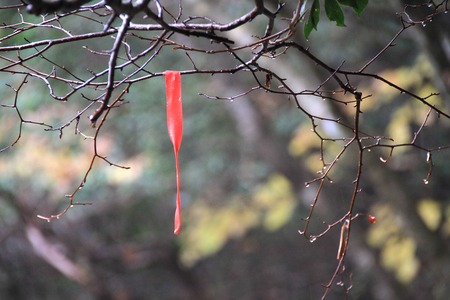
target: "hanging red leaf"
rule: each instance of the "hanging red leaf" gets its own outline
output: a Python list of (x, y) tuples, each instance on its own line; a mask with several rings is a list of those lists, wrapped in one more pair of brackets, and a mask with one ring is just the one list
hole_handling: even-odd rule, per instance
[(178, 158), (178, 154), (182, 141), (183, 121), (182, 108), (181, 85), (181, 77), (179, 71), (167, 71), (164, 73), (166, 82), (166, 98), (167, 120), (167, 124), (169, 136), (174, 148), (176, 171), (177, 194), (176, 203), (176, 207), (174, 223), (174, 234), (179, 234), (181, 227), (181, 211), (180, 188), (180, 182)]

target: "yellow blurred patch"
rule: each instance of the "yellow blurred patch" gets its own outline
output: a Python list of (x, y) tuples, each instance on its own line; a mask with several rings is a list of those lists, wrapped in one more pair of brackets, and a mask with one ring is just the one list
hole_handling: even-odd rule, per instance
[(414, 240), (408, 236), (402, 231), (400, 221), (390, 206), (386, 204), (377, 204), (372, 207), (370, 211), (377, 216), (377, 223), (371, 226), (368, 232), (367, 239), (368, 244), (373, 247), (381, 250), (381, 263), (383, 267), (393, 272), (398, 281), (405, 284), (409, 283), (416, 277), (420, 263), (415, 254), (416, 250), (416, 244)]
[(422, 219), (427, 227), (431, 230), (437, 230), (441, 222), (442, 218), (442, 208), (440, 204), (436, 201), (432, 199), (424, 199), (419, 201), (417, 205), (417, 211), (419, 215)]
[(304, 155), (308, 151), (309, 151), (313, 148), (320, 148), (320, 140), (315, 133), (311, 131), (311, 123), (307, 123), (301, 125), (296, 131), (288, 146), (288, 150), (291, 155), (296, 157)]
[(416, 246), (415, 242), (410, 238), (406, 238), (390, 237), (386, 242), (382, 249), (381, 256), (381, 262), (384, 267), (394, 272), (395, 275), (398, 280), (403, 283), (406, 284), (412, 281), (415, 277), (419, 268), (419, 262), (415, 256)]
[(275, 231), (287, 223), (290, 219), (294, 211), (296, 205), (291, 184), (286, 178), (278, 174), (275, 174), (270, 177), (267, 183), (259, 188), (254, 195), (253, 200), (256, 205), (264, 213), (263, 220), (263, 224), (266, 229), (270, 231)]
[(197, 201), (185, 212), (185, 229), (181, 237), (183, 246), (181, 257), (182, 262), (187, 265), (192, 265), (201, 258), (214, 254), (222, 248), (228, 240), (234, 238), (242, 236), (250, 229), (261, 225), (265, 230), (273, 231), (278, 230), (290, 220), (296, 207), (296, 203), (291, 184), (283, 175), (275, 174), (268, 178), (267, 182), (259, 186), (248, 196), (235, 196), (228, 200), (226, 205), (222, 207), (212, 207), (207, 205), (202, 201)]

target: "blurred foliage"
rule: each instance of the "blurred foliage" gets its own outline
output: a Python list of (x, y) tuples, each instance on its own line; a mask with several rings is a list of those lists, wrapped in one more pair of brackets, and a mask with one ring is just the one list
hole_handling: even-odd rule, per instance
[(261, 226), (269, 231), (276, 231), (286, 224), (291, 218), (295, 211), (296, 203), (290, 182), (283, 176), (279, 174), (274, 174), (269, 177), (267, 182), (255, 187), (251, 194), (246, 196), (242, 196), (236, 195), (227, 200), (227, 204), (223, 208), (213, 207), (208, 207), (202, 202), (193, 204), (188, 213), (186, 220), (188, 227), (182, 238), (183, 242), (182, 261), (189, 265), (202, 258), (213, 254), (219, 250), (230, 238), (240, 238), (249, 230), (258, 226)]
[[(420, 263), (416, 253), (417, 247), (412, 236), (408, 236), (402, 229), (401, 220), (396, 216), (395, 212), (389, 204), (377, 204), (370, 209), (377, 217), (377, 223), (368, 230), (367, 240), (370, 245), (381, 250), (381, 261), (384, 266), (394, 272), (398, 280), (406, 284), (412, 282), (418, 273)], [(438, 201), (431, 199), (421, 199), (417, 204), (417, 210), (423, 221), (429, 229), (434, 231), (438, 229), (442, 223), (443, 217), (443, 212), (447, 211), (450, 205), (446, 205), (447, 209), (443, 209)], [(445, 238), (449, 237), (449, 233), (444, 231)], [(449, 222), (449, 216), (447, 216), (445, 222)]]
[(441, 223), (442, 217), (442, 212), (443, 210), (440, 204), (436, 200), (430, 199), (423, 199), (418, 202), (417, 209), (419, 214), (428, 228), (434, 231), (438, 229)]
[[(156, 78), (134, 85), (120, 108), (112, 110), (97, 142), (100, 154), (130, 170), (119, 169), (98, 159), (84, 187), (77, 195), (77, 202), (92, 202), (93, 206), (77, 206), (61, 219), (48, 224), (36, 219), (37, 214), (50, 215), (66, 204), (64, 195), (71, 193), (82, 180), (93, 152), (92, 140), (75, 132), (75, 123), (65, 128), (62, 135), (37, 124), (19, 122), (17, 110), (1, 107), (0, 148), (16, 140), (20, 124), (23, 129), (19, 142), (0, 156), (0, 222), (2, 226), (0, 253), (0, 298), (31, 299), (113, 299), (212, 299), (317, 299), (333, 271), (339, 232), (330, 230), (330, 238), (309, 243), (297, 233), (314, 197), (312, 187), (304, 189), (304, 183), (323, 169), (320, 153), (321, 140), (311, 130), (311, 123), (286, 99), (257, 93), (234, 101), (212, 100), (198, 93), (229, 96), (248, 90), (252, 85), (247, 76), (197, 75), (183, 77), (185, 127), (180, 159), (184, 227), (178, 240), (171, 235), (175, 195), (175, 169), (172, 150), (166, 128), (163, 78)], [(409, 298), (418, 289), (428, 291), (437, 289), (441, 283), (426, 279), (423, 262), (418, 246), (390, 201), (380, 197), (382, 187), (367, 179), (357, 209), (377, 216), (375, 225), (355, 221), (355, 258), (347, 263), (359, 288), (353, 299), (381, 299), (375, 281), (401, 291), (393, 299), (420, 299), (421, 293)], [(443, 152), (433, 153), (434, 169), (429, 185), (422, 184), (429, 167), (425, 154), (406, 147), (397, 148), (385, 168), (401, 175), (404, 185), (396, 187), (411, 195), (411, 205), (431, 232), (438, 233), (445, 244), (450, 234), (450, 200), (447, 187), (450, 169), (448, 155)], [(347, 28), (332, 28), (324, 24), (308, 38), (312, 48), (338, 66), (346, 55), (355, 59), (347, 64), (358, 65), (385, 44), (398, 24), (394, 17), (385, 21), (379, 15), (392, 14), (392, 1), (372, 1), (360, 19), (346, 18)], [(372, 79), (361, 83), (361, 92), (373, 95), (362, 102), (364, 131), (381, 132), (397, 142), (410, 142), (428, 109)], [(379, 75), (420, 95), (427, 95), (436, 90), (433, 75), (435, 69), (410, 36), (405, 36), (392, 51), (392, 57), (381, 58), (378, 65)], [(34, 78), (30, 78), (19, 95), (18, 109), (25, 120), (61, 126), (85, 104), (80, 96), (79, 101), (57, 102), (49, 99), (47, 87)], [(261, 123), (259, 127), (271, 145), (278, 145), (290, 154), (287, 164), (301, 169), (301, 176), (282, 173), (273, 162), (260, 156), (243, 135), (232, 112), (238, 101), (249, 102)], [(52, 244), (95, 279), (93, 286), (77, 284), (57, 272), (34, 252), (24, 232), (31, 225), (38, 226)], [(335, 184), (326, 189), (313, 229), (325, 227), (325, 220), (333, 220), (343, 209), (344, 199), (351, 191), (354, 174), (353, 158), (351, 154), (339, 162), (339, 169), (331, 174)], [(84, 76), (103, 68), (106, 61), (89, 55), (80, 60), (78, 48), (69, 45), (53, 48), (51, 58)], [(189, 1), (186, 5), (187, 12), (214, 16), (224, 23), (247, 8), (248, 3), (216, 3), (212, 12), (208, 3)], [(170, 49), (163, 49), (159, 58), (148, 66), (155, 71), (193, 68), (188, 58)], [(448, 139), (448, 125), (433, 114), (419, 139), (422, 144), (437, 145)], [(309, 71), (310, 66), (293, 55), (273, 68), (287, 68), (296, 84), (319, 80)], [(10, 77), (0, 76), (2, 87), (1, 105), (12, 105), (15, 93), (7, 85), (17, 87), (24, 78), (20, 75)], [(342, 147), (342, 141), (326, 141), (324, 156), (326, 162), (330, 161)], [(85, 46), (96, 51), (110, 50), (113, 39), (91, 40)], [(346, 135), (327, 122), (319, 122), (318, 131), (332, 137)], [(198, 66), (210, 64), (221, 66), (227, 55), (209, 60), (192, 55)], [(94, 134), (86, 119), (81, 119), (79, 127), (86, 136)], [(28, 36), (45, 34), (45, 38), (57, 37), (60, 33), (50, 30), (45, 32), (30, 31)], [(319, 99), (313, 109), (336, 108), (328, 101)], [(90, 30), (80, 17), (74, 20), (80, 32)], [(429, 99), (439, 108), (447, 105), (443, 96)], [(17, 17), (1, 13), (3, 22), (17, 22)], [(146, 41), (130, 38), (129, 43), (138, 48)], [(389, 150), (377, 151), (372, 156), (386, 158)], [(329, 299), (341, 299), (346, 295), (334, 291)], [(348, 117), (353, 107), (339, 107)], [(19, 44), (25, 43), (22, 36), (10, 41)], [(62, 95), (66, 87), (60, 85), (55, 91)], [(367, 161), (368, 169), (376, 167), (374, 161)], [(48, 65), (46, 61), (36, 60), (36, 64)], [(448, 280), (448, 274), (442, 274), (442, 282)], [(263, 29), (256, 19), (253, 26)], [(39, 17), (25, 16), (28, 21)], [(105, 296), (99, 290), (112, 292)], [(386, 279), (393, 273), (395, 280)]]
[(370, 245), (381, 250), (381, 263), (388, 269), (394, 272), (397, 279), (403, 283), (407, 284), (411, 282), (417, 274), (419, 267), (419, 262), (415, 254), (416, 246), (412, 237), (405, 236), (401, 229), (401, 225), (393, 210), (387, 205), (377, 205), (370, 210), (377, 216), (377, 221), (376, 225), (372, 226), (368, 233), (367, 240)]

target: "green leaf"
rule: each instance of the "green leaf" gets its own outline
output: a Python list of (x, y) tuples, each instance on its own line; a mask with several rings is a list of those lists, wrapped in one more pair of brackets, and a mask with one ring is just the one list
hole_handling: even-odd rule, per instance
[(357, 15), (360, 15), (368, 4), (368, 0), (338, 0), (338, 2), (342, 5), (344, 5), (352, 7), (354, 11), (355, 11)]
[(325, 9), (327, 16), (330, 21), (335, 21), (337, 26), (345, 26), (344, 19), (344, 14), (340, 6), (337, 1), (338, 0), (325, 0)]
[(320, 4), (319, 0), (314, 0), (314, 1), (311, 7), (311, 11), (307, 22), (305, 25), (304, 30), (304, 34), (306, 38), (308, 38), (312, 30), (313, 29), (317, 30), (317, 26), (319, 22), (320, 18)]
[(305, 24), (304, 29), (304, 34), (305, 38), (308, 38), (310, 34), (313, 29), (313, 25), (308, 18), (308, 22)]

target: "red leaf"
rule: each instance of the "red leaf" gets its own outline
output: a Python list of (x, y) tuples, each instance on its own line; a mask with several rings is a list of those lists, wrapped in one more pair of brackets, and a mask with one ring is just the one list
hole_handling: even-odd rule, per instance
[(376, 217), (372, 216), (373, 215), (368, 215), (367, 218), (370, 223), (375, 224), (376, 222)]
[(182, 141), (183, 121), (182, 108), (181, 85), (180, 71), (167, 71), (164, 73), (166, 82), (166, 98), (167, 120), (167, 124), (169, 136), (174, 148), (176, 171), (177, 192), (176, 205), (174, 224), (174, 234), (179, 234), (181, 227), (181, 211), (180, 188), (180, 182), (178, 158), (178, 154)]

